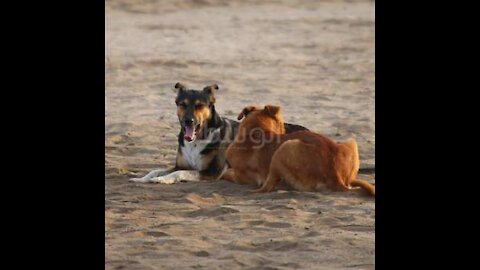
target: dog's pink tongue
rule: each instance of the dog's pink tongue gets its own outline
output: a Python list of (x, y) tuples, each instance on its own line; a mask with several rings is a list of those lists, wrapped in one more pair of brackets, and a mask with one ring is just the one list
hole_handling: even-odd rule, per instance
[(186, 126), (185, 128), (185, 132), (184, 139), (186, 139), (188, 141), (192, 141), (194, 139), (195, 135), (194, 127), (192, 126)]

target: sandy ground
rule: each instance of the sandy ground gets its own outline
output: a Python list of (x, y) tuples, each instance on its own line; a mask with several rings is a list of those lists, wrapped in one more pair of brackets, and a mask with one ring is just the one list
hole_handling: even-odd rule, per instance
[[(369, 1), (265, 1), (260, 5), (253, 1), (106, 1), (105, 118), (105, 265), (107, 269), (287, 269), (294, 268), (317, 269), (375, 269), (375, 200), (353, 193), (277, 191), (269, 194), (250, 194), (248, 186), (240, 186), (223, 181), (182, 183), (171, 185), (129, 183), (127, 179), (135, 175), (142, 175), (154, 168), (166, 168), (173, 165), (177, 146), (178, 123), (175, 113), (173, 85), (178, 81), (197, 89), (212, 83), (218, 83), (217, 109), (221, 115), (233, 118), (247, 105), (277, 104), (283, 107), (286, 121), (303, 125), (338, 140), (353, 136), (358, 140), (362, 166), (374, 166), (375, 150), (375, 5)], [(374, 183), (375, 174), (359, 176)]]

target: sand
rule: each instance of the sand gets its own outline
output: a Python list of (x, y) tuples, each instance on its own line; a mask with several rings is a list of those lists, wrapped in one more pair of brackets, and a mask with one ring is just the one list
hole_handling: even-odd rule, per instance
[[(337, 140), (354, 137), (358, 140), (362, 167), (375, 166), (375, 4), (370, 1), (265, 1), (260, 4), (254, 1), (106, 1), (105, 52), (105, 241), (106, 269), (292, 269), (375, 269), (375, 200), (357, 193), (277, 191), (267, 194), (253, 194), (248, 191), (253, 187), (236, 185), (225, 181), (180, 183), (173, 185), (130, 183), (128, 177), (141, 176), (152, 169), (173, 167), (177, 146), (178, 122), (175, 112), (173, 85), (178, 81), (197, 89), (212, 83), (219, 83), (216, 109), (221, 115), (233, 118), (247, 105), (277, 104), (283, 107), (286, 121), (303, 125)], [(375, 173), (359, 176), (374, 183)]]

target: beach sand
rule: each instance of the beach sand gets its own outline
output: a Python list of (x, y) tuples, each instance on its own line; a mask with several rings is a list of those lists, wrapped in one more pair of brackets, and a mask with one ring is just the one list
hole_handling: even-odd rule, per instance
[[(285, 121), (302, 125), (339, 141), (355, 136), (359, 144), (361, 167), (375, 166), (375, 3), (370, 1), (262, 1), (262, 5), (254, 1), (105, 1), (105, 54), (105, 243), (105, 269), (375, 269), (375, 200), (358, 193), (277, 191), (266, 194), (254, 194), (248, 191), (254, 187), (233, 184), (225, 181), (180, 183), (172, 185), (130, 183), (127, 178), (143, 175), (153, 169), (174, 166), (179, 127), (176, 115), (174, 84), (179, 81), (196, 90), (213, 83), (219, 84), (216, 108), (220, 115), (234, 119), (244, 106), (273, 104), (282, 106)], [(375, 173), (358, 176), (375, 183)]]

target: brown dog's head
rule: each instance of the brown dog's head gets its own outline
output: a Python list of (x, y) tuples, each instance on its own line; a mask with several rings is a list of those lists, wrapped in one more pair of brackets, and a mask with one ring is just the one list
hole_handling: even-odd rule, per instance
[(244, 132), (245, 135), (252, 130), (261, 130), (264, 132), (274, 134), (285, 134), (284, 119), (283, 120), (282, 109), (278, 106), (270, 105), (266, 105), (263, 109), (252, 106), (246, 106), (238, 116), (238, 120), (245, 118), (240, 124), (239, 132)]
[(176, 83), (175, 87), (177, 90), (177, 96), (175, 100), (177, 107), (177, 115), (184, 135), (184, 139), (190, 142), (195, 140), (199, 131), (201, 131), (211, 117), (214, 112), (215, 92), (219, 89), (218, 85), (214, 84), (206, 87), (202, 90), (198, 90), (188, 89), (180, 83)]

